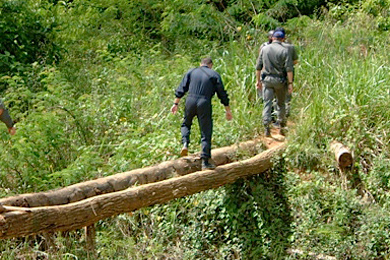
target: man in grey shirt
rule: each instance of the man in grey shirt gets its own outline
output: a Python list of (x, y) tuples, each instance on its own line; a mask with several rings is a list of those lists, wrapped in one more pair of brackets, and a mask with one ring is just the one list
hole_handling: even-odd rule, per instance
[(13, 121), (10, 116), (8, 111), (5, 107), (1, 99), (0, 100), (0, 121), (2, 121), (7, 126), (9, 134), (13, 135), (16, 133), (16, 129), (15, 129)]
[(272, 38), (272, 43), (264, 47), (260, 52), (259, 58), (256, 65), (256, 75), (258, 88), (264, 88), (263, 91), (264, 106), (263, 111), (263, 122), (265, 129), (265, 136), (270, 137), (271, 135), (270, 130), (272, 103), (275, 96), (276, 98), (278, 108), (277, 113), (277, 122), (280, 127), (278, 132), (284, 136), (284, 128), (286, 124), (286, 117), (285, 102), (287, 91), (291, 94), (293, 86), (293, 61), (288, 49), (281, 44), (286, 35), (281, 31), (275, 31)]

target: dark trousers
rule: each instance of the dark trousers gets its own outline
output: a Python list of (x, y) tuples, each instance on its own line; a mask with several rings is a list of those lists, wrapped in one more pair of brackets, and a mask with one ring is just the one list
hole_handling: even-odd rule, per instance
[(212, 118), (212, 113), (211, 100), (201, 97), (188, 96), (186, 102), (185, 109), (185, 113), (183, 122), (181, 126), (182, 142), (189, 144), (190, 142), (190, 134), (193, 118), (197, 116), (201, 134), (202, 151), (201, 156), (203, 158), (211, 158), (211, 142), (213, 125)]

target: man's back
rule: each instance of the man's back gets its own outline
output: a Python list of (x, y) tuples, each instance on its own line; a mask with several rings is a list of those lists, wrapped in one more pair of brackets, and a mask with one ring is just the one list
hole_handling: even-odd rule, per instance
[(191, 78), (189, 86), (189, 93), (194, 94), (202, 95), (210, 98), (214, 95), (215, 91), (215, 85), (221, 82), (220, 79), (219, 74), (206, 66), (201, 66), (191, 71), (191, 75), (190, 76)]
[(265, 46), (267, 46), (273, 42), (268, 42), (270, 41), (266, 42), (265, 42), (262, 44), (261, 45), (259, 49), (259, 55), (261, 51)]
[(292, 71), (293, 65), (291, 56), (290, 56), (287, 48), (283, 46), (280, 41), (274, 41), (273, 43), (266, 46), (262, 49), (256, 69), (260, 70), (263, 68), (264, 76), (270, 75), (278, 77), (286, 77), (286, 71)]
[(215, 95), (213, 94), (217, 93), (218, 97), (226, 107), (229, 103), (229, 99), (227, 93), (224, 88), (220, 75), (215, 71), (211, 69), (206, 66), (202, 66), (188, 71), (176, 91), (176, 97), (182, 97), (188, 90), (189, 94), (202, 96), (210, 100)]

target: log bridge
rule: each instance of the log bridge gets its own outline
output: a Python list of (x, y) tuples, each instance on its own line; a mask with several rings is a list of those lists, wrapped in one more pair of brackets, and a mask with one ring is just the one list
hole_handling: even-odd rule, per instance
[[(280, 142), (272, 148), (262, 152), (257, 152), (265, 149), (267, 145), (263, 139), (245, 142), (231, 146), (212, 150), (212, 158), (218, 167), (214, 170), (201, 171), (201, 161), (198, 154), (169, 161), (153, 166), (122, 173), (69, 186), (61, 189), (44, 192), (24, 194), (0, 199), (0, 239), (29, 236), (41, 233), (50, 233), (58, 231), (68, 231), (86, 227), (86, 234), (94, 234), (93, 224), (100, 220), (123, 213), (130, 212), (144, 207), (167, 202), (173, 199), (182, 197), (235, 182), (237, 179), (265, 172), (272, 167), (272, 158), (285, 149), (285, 143)], [(236, 161), (239, 154), (244, 154), (252, 158), (240, 161)], [(87, 241), (92, 239), (87, 237)]]
[[(266, 172), (272, 167), (272, 159), (286, 149), (285, 141), (276, 141), (269, 138), (240, 143), (230, 146), (212, 150), (212, 158), (218, 167), (214, 170), (201, 171), (201, 161), (198, 154), (169, 161), (153, 166), (121, 173), (98, 179), (76, 184), (60, 189), (44, 192), (24, 194), (0, 199), (0, 239), (4, 239), (28, 236), (42, 233), (46, 236), (57, 231), (69, 231), (85, 227), (87, 249), (93, 251), (95, 231), (94, 224), (100, 220), (123, 213), (130, 212), (144, 207), (167, 202), (171, 200), (233, 183), (238, 179)], [(348, 149), (341, 144), (336, 142), (331, 145), (333, 151), (339, 164), (345, 167), (353, 162)], [(244, 154), (251, 158), (237, 162), (238, 155)], [(258, 152), (268, 148), (262, 152)]]

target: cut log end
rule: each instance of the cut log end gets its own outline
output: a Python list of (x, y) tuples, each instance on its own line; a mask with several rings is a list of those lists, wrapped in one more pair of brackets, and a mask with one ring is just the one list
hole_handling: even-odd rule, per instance
[(340, 155), (339, 156), (338, 160), (339, 166), (345, 168), (351, 166), (353, 163), (353, 159), (351, 154), (346, 152), (347, 153), (344, 153)]

